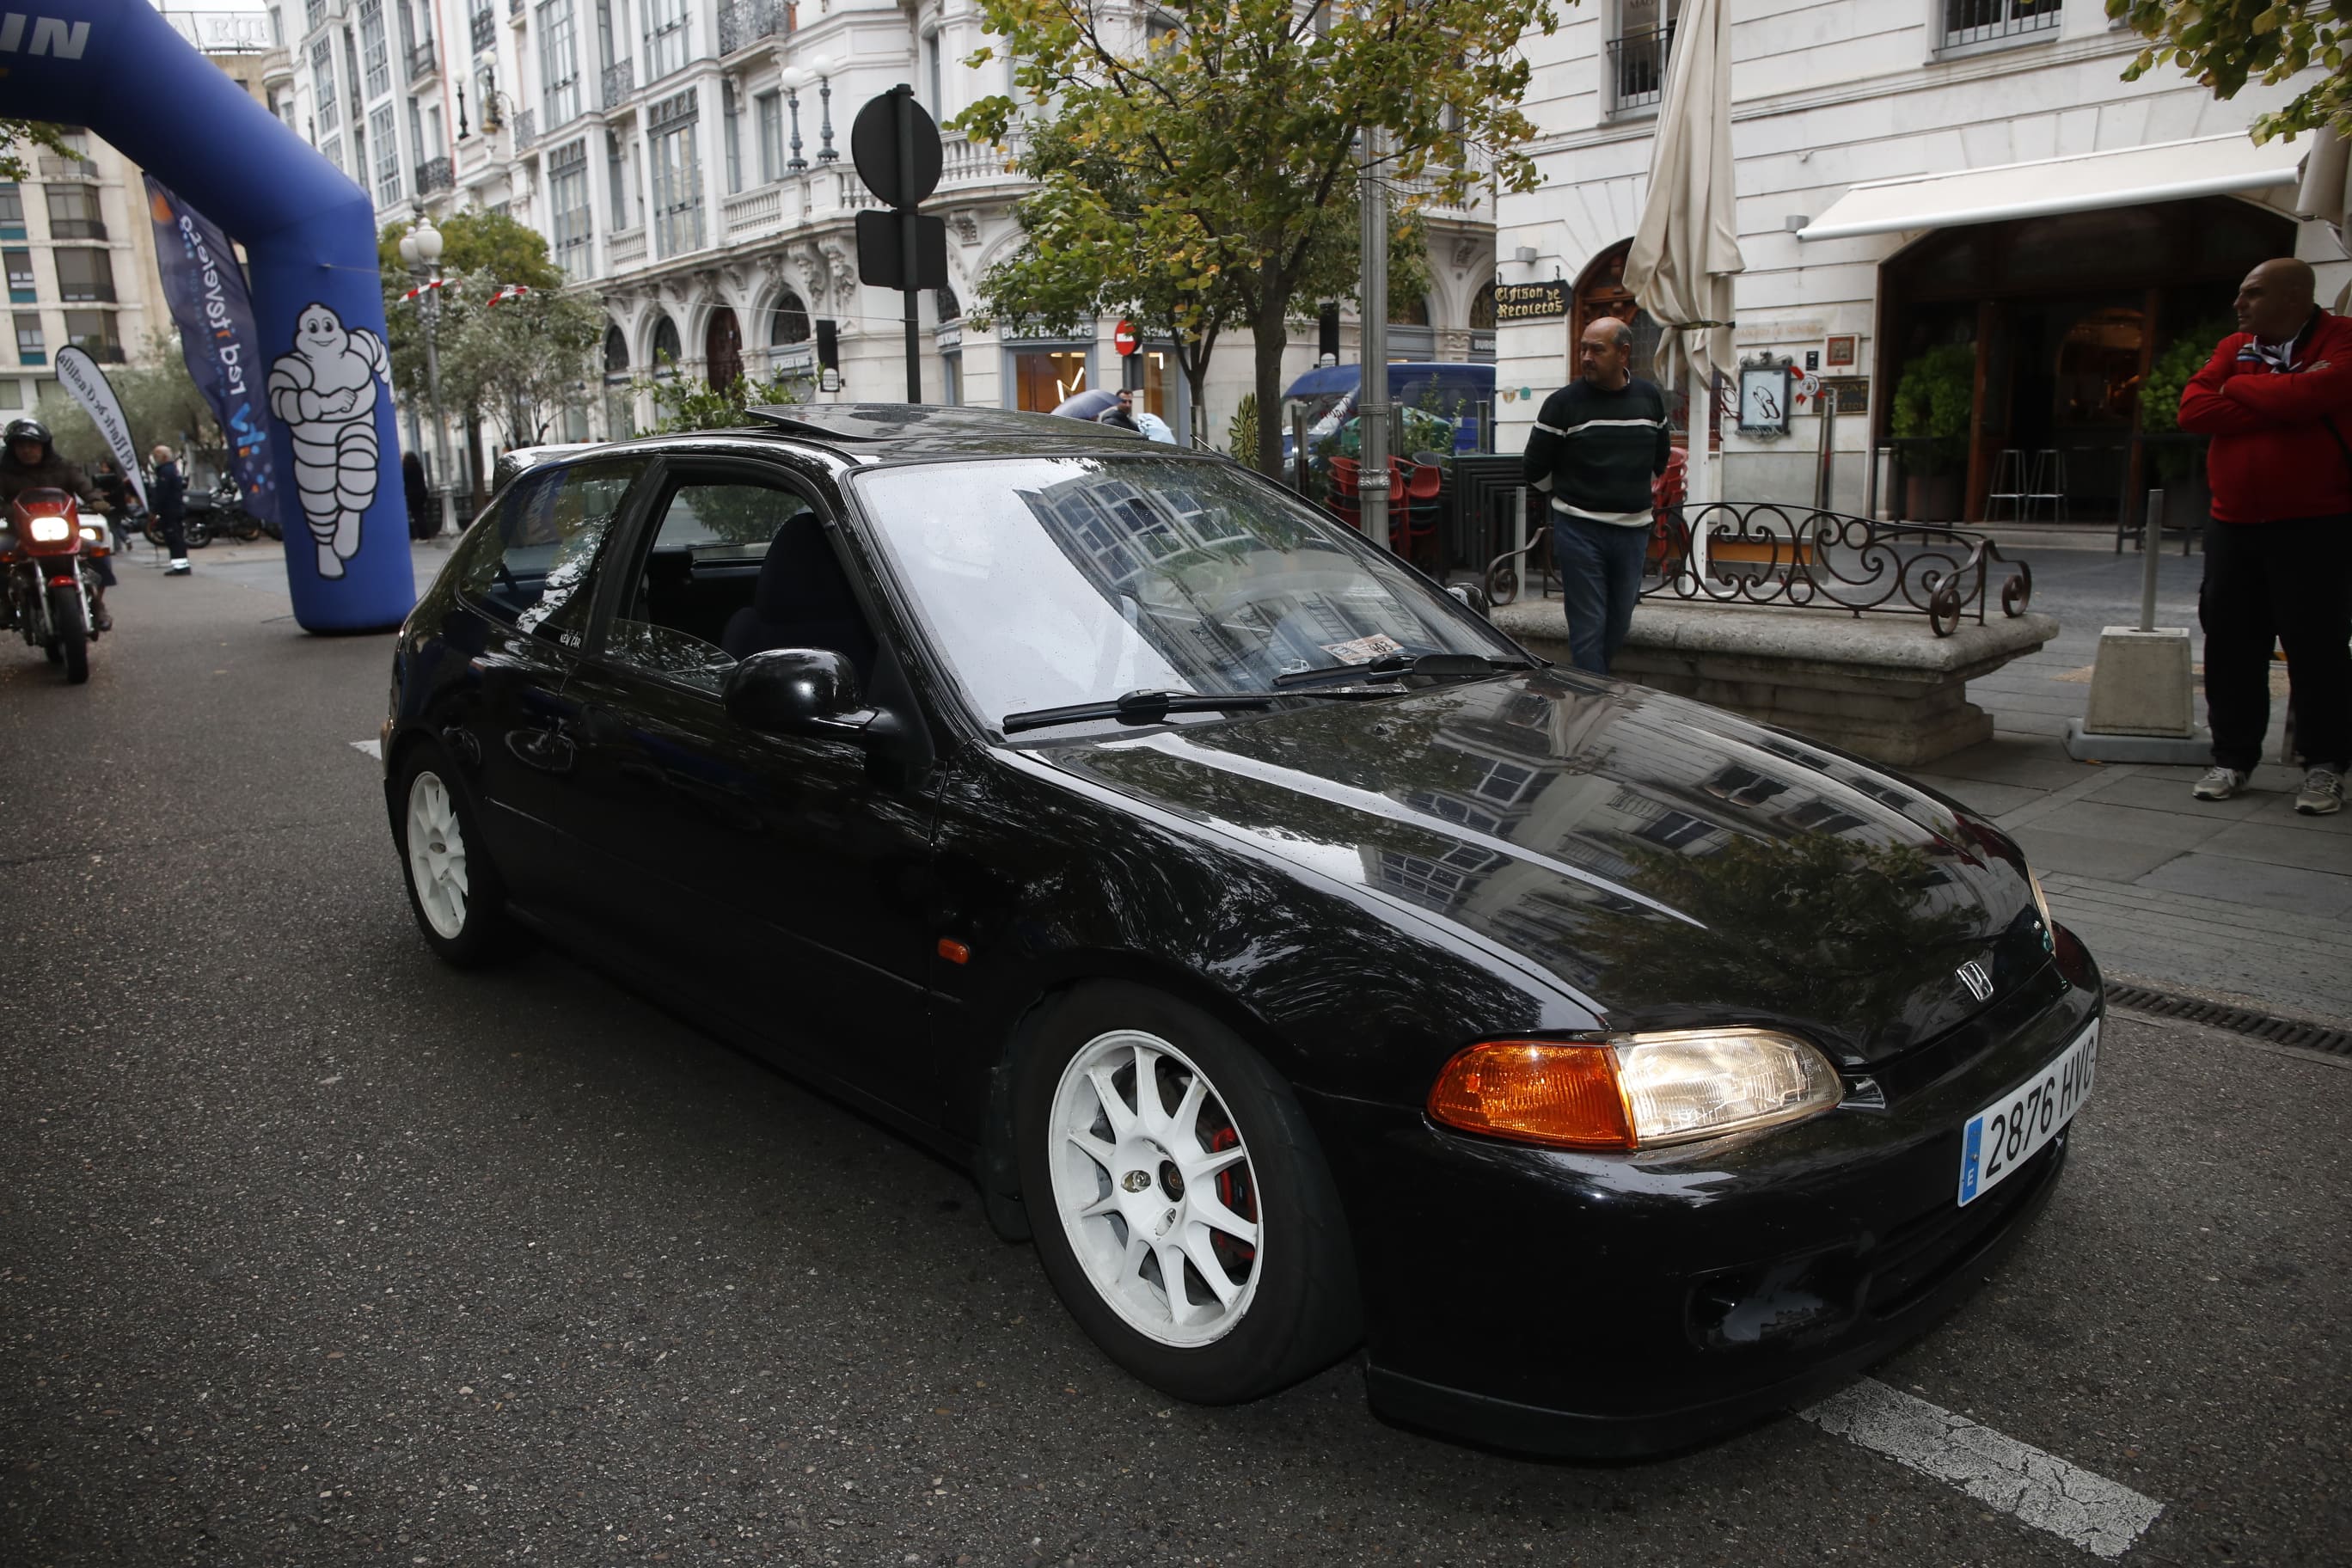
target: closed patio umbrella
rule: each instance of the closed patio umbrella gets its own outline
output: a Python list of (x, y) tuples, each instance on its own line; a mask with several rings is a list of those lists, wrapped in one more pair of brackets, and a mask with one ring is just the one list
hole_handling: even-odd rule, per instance
[[(1720, 481), (1707, 445), (1708, 409), (1717, 374), (1734, 374), (1732, 335), (1734, 276), (1745, 268), (1738, 240), (1731, 139), (1729, 19), (1725, 0), (1685, 0), (1673, 34), (1650, 166), (1645, 204), (1622, 275), (1637, 303), (1663, 329), (1655, 369), (1663, 385), (1686, 384), (1689, 392), (1688, 496), (1693, 506), (1720, 499)], [(1705, 541), (1694, 535), (1694, 570), (1705, 569)]]
[[(2321, 220), (2329, 226), (2340, 248), (2352, 257), (2352, 147), (2330, 127), (2324, 126), (2312, 132), (2311, 149), (2303, 161), (2295, 208), (2298, 216)], [(2352, 281), (2348, 281), (2334, 300), (2333, 310), (2342, 314), (2352, 301)]]

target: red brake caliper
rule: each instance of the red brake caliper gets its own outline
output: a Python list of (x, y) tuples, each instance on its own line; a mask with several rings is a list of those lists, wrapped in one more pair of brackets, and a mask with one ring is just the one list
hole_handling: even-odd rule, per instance
[[(1257, 1217), (1254, 1193), (1250, 1188), (1245, 1166), (1237, 1164), (1217, 1173), (1214, 1181), (1220, 1202), (1237, 1216), (1255, 1223)], [(1212, 1246), (1231, 1278), (1245, 1278), (1255, 1258), (1255, 1247), (1220, 1230), (1212, 1230)], [(1229, 1125), (1216, 1130), (1208, 1142), (1209, 1152), (1215, 1152), (1236, 1147), (1241, 1142), (1236, 1131)]]

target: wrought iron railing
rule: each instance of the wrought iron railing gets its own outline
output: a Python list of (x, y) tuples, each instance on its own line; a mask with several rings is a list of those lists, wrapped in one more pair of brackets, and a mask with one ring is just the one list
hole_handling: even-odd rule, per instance
[(1943, 47), (1951, 48), (2057, 28), (2061, 20), (2062, 0), (1944, 0)]
[(765, 37), (784, 36), (792, 30), (793, 8), (787, 0), (732, 0), (718, 8), (719, 50), (722, 57), (750, 47)]
[(1661, 98), (1675, 26), (1671, 21), (1662, 26), (1633, 30), (1607, 44), (1612, 105), (1618, 110), (1656, 106)]
[[(1643, 598), (1926, 616), (1936, 637), (1948, 636), (1970, 615), (1981, 626), (1994, 598), (2006, 616), (2024, 614), (2032, 594), (2030, 564), (2005, 557), (1984, 534), (1928, 524), (1888, 522), (1777, 503), (1713, 503), (1663, 510), (1654, 525), (1642, 592)], [(1549, 595), (1552, 579), (1548, 527), (1538, 530), (1525, 548), (1496, 556), (1486, 568), (1486, 587), (1494, 603), (1507, 604), (1517, 597), (1530, 570), (1540, 570), (1539, 590)], [(1704, 577), (1691, 566), (1690, 529), (1705, 530), (1706, 563)], [(1995, 567), (2007, 569), (1996, 585)]]
[(409, 50), (407, 58), (407, 79), (412, 84), (436, 71), (437, 64), (435, 43), (428, 39), (417, 44)]
[(470, 41), (473, 50), (478, 53), (491, 49), (495, 41), (495, 12), (486, 5), (481, 8), (471, 13), (469, 22)]
[(604, 68), (602, 74), (602, 100), (604, 107), (608, 110), (617, 107), (633, 94), (635, 89), (634, 60), (623, 60)]
[(451, 160), (446, 155), (425, 161), (417, 165), (415, 175), (415, 191), (420, 197), (454, 188), (454, 176)]

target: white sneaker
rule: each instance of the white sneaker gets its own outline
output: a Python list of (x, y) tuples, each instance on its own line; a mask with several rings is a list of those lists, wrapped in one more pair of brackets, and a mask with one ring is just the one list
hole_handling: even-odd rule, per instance
[(2315, 766), (2309, 769), (2296, 797), (2295, 809), (2300, 814), (2315, 816), (2336, 814), (2343, 808), (2346, 778), (2340, 771)]
[(171, 562), (167, 569), (167, 575), (186, 575), (192, 571), (191, 563), (183, 559)]
[(2247, 772), (2216, 765), (2208, 769), (2193, 786), (2192, 793), (2196, 799), (2220, 801), (2231, 798), (2243, 789), (2250, 776)]

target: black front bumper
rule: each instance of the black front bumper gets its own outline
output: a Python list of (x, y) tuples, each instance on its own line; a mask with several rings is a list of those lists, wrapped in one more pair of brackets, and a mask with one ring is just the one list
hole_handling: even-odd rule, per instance
[(2054, 1191), (2071, 1131), (1965, 1208), (1956, 1203), (1962, 1127), (1968, 1118), (2050, 1061), (2100, 1015), (2099, 977), (2086, 952), (2062, 931), (2055, 963), (1960, 1030), (1849, 1081), (1840, 1110), (1794, 1127), (1639, 1155), (1601, 1155), (1543, 1150), (1455, 1133), (1411, 1110), (1312, 1093), (1303, 1095), (1349, 1209), (1367, 1311), (1373, 1407), (1401, 1422), (1517, 1450), (1589, 1457), (1633, 1457), (1688, 1447), (1829, 1389), (1915, 1338), (1972, 1291)]

